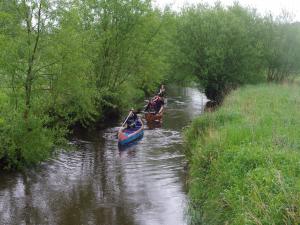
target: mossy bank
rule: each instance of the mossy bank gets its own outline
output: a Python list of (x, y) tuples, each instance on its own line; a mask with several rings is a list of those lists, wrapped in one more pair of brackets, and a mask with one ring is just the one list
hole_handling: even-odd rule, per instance
[(265, 84), (257, 86), (246, 86), (231, 93), (225, 100), (223, 105), (215, 112), (205, 114), (196, 119), (186, 131), (186, 139), (188, 146), (186, 153), (190, 162), (190, 206), (189, 211), (191, 218), (191, 224), (300, 224), (300, 87), (296, 85), (269, 85)]

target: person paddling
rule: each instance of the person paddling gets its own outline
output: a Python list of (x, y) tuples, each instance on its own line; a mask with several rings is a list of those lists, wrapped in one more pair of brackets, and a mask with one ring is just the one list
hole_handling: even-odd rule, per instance
[(162, 84), (161, 84), (158, 94), (159, 95), (163, 97), (165, 96), (166, 92), (165, 86)]
[(129, 114), (125, 122), (124, 123), (126, 124), (126, 128), (135, 128), (136, 124), (136, 122), (138, 119), (137, 112), (133, 109), (132, 108), (129, 112)]
[(158, 96), (154, 96), (154, 97), (150, 99), (148, 103), (145, 107), (144, 111), (152, 113), (153, 112), (155, 112), (155, 105), (158, 98)]
[(162, 113), (162, 112), (164, 108), (164, 103), (165, 105), (163, 95), (161, 92), (158, 96), (158, 97), (155, 102), (155, 113), (158, 114)]
[(144, 111), (147, 112), (154, 114), (157, 114), (162, 112), (165, 104), (164, 100), (165, 92), (165, 87), (162, 83), (161, 85), (158, 94), (156, 95), (151, 99), (150, 99), (148, 103), (145, 107)]
[(164, 101), (163, 95), (161, 92), (160, 94), (153, 97), (149, 102), (145, 108), (145, 111), (152, 113), (157, 114), (161, 113), (163, 111), (164, 105), (165, 104)]

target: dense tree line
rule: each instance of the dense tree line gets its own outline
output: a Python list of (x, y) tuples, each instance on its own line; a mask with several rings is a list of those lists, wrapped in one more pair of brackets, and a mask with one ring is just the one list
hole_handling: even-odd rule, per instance
[(160, 11), (152, 9), (151, 1), (129, 0), (72, 0), (68, 1), (60, 0), (53, 1), (47, 0), (1, 0), (0, 5), (0, 137), (0, 158), (8, 167), (32, 164), (44, 159), (50, 155), (55, 144), (62, 142), (69, 126), (77, 121), (84, 124), (101, 119), (113, 111), (132, 106), (133, 102), (154, 90), (164, 77), (168, 70), (167, 53), (165, 47), (169, 43), (168, 20)]
[(176, 62), (174, 68), (180, 73), (176, 76), (179, 81), (187, 77), (197, 78), (209, 98), (218, 102), (221, 102), (224, 96), (231, 90), (241, 85), (249, 83), (256, 83), (266, 81), (282, 81), (293, 77), (299, 74), (300, 68), (299, 60), (300, 54), (300, 24), (291, 22), (288, 14), (284, 14), (280, 17), (275, 18), (271, 15), (266, 16), (262, 16), (257, 13), (255, 9), (244, 8), (237, 4), (233, 6), (226, 8), (219, 4), (214, 5), (216, 6), (198, 5), (184, 9), (180, 14), (178, 21), (176, 43), (178, 50), (174, 61)]

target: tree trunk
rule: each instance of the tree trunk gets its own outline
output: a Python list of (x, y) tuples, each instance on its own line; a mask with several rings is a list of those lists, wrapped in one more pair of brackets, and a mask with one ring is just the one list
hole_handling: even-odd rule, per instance
[[(37, 51), (38, 46), (40, 37), (41, 23), (41, 17), (42, 1), (40, 0), (38, 8), (37, 29), (37, 33), (35, 38), (34, 47), (32, 53), (30, 53), (28, 60), (28, 67), (25, 82), (25, 104), (24, 119), (27, 121), (30, 112), (31, 106), (32, 83), (34, 79), (34, 74), (33, 69)], [(26, 23), (27, 29), (28, 41), (27, 41), (29, 49), (30, 49), (31, 45), (31, 37), (33, 28), (32, 27), (32, 15), (33, 13), (29, 7), (27, 14)], [(24, 4), (26, 4), (25, 1)]]

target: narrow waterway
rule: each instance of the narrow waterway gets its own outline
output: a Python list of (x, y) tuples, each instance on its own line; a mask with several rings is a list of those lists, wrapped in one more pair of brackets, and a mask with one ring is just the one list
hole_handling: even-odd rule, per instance
[(206, 97), (195, 88), (181, 88), (173, 87), (168, 89), (168, 102), (162, 126), (150, 129), (146, 127), (144, 137), (138, 143), (121, 150), (118, 148), (116, 134), (119, 127), (114, 127), (101, 131), (80, 134), (71, 143), (77, 151), (62, 151), (54, 158), (44, 163), (37, 168), (28, 170), (22, 173), (0, 174), (0, 224), (56, 224), (67, 225), (88, 224), (111, 225), (183, 225), (187, 223), (185, 214), (187, 202), (185, 159), (183, 152), (182, 128), (188, 124), (194, 117), (202, 112), (206, 101)]

